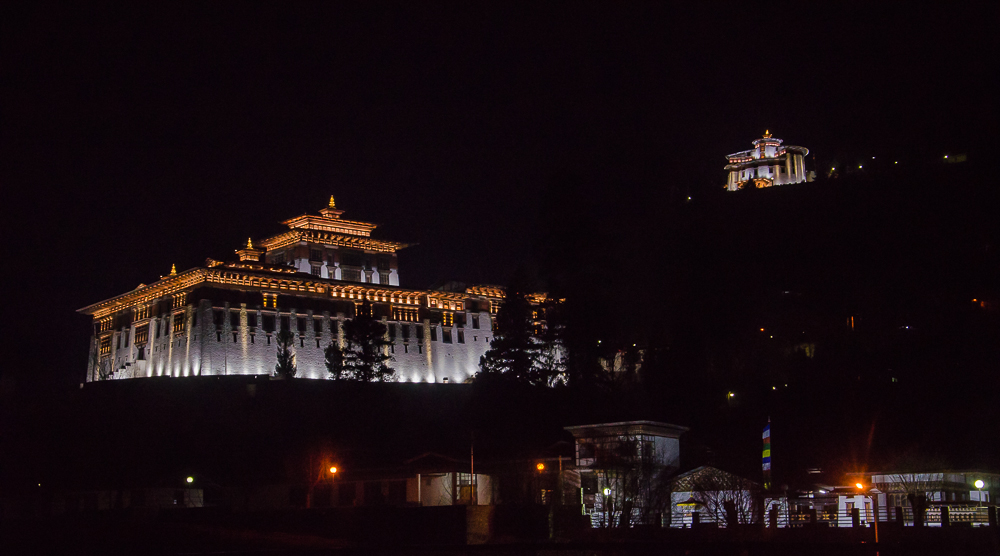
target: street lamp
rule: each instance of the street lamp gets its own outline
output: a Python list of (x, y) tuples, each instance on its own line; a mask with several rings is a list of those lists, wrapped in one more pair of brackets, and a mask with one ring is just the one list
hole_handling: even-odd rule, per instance
[[(879, 541), (878, 536), (878, 514), (877, 497), (873, 494), (871, 495), (872, 501), (872, 508), (874, 512), (873, 518), (874, 528), (875, 543), (877, 547)], [(856, 481), (855, 486), (859, 491), (863, 493), (865, 488), (864, 484)], [(875, 492), (879, 492), (877, 490), (871, 489)], [(866, 518), (868, 517), (866, 511)]]
[(194, 478), (192, 476), (188, 476), (187, 478), (186, 476), (186, 483), (191, 484), (194, 482)]
[(974, 483), (974, 485), (977, 489), (979, 491), (978, 495), (979, 501), (979, 505), (980, 509), (983, 506), (982, 489), (985, 485), (984, 481), (978, 478)]
[(336, 466), (331, 466), (329, 469), (329, 473), (332, 475), (336, 474), (338, 470)]

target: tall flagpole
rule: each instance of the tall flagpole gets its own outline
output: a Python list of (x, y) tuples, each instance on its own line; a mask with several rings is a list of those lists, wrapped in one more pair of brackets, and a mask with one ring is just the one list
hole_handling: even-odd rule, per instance
[(764, 489), (769, 490), (771, 486), (771, 455), (770, 432), (770, 419), (768, 416), (768, 422), (763, 431), (762, 440), (763, 438), (762, 467), (764, 482)]

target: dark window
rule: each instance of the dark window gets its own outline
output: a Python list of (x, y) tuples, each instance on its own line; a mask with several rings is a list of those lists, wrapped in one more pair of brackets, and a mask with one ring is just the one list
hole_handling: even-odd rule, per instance
[(457, 332), (457, 339), (458, 343), (463, 344), (465, 343), (465, 337), (464, 330), (462, 329), (458, 329)]
[(238, 328), (240, 324), (240, 314), (237, 312), (230, 312), (230, 322), (231, 328)]
[(430, 331), (431, 341), (437, 341), (437, 327), (435, 326), (431, 326)]
[(406, 324), (401, 324), (400, 326), (402, 334), (402, 338), (404, 341), (408, 341), (410, 337), (410, 325)]
[(275, 325), (275, 317), (272, 315), (263, 315), (262, 319), (263, 323), (263, 328), (265, 332), (273, 332)]
[(378, 258), (377, 267), (380, 272), (385, 271), (387, 274), (390, 270), (390, 258), (382, 256)]
[(389, 275), (388, 271), (380, 271), (379, 274), (379, 281), (380, 285), (388, 285), (390, 284), (389, 279)]
[(317, 265), (312, 265), (311, 270), (311, 275), (317, 276), (321, 276), (321, 267)]
[(478, 329), (480, 328), (479, 317), (478, 315), (472, 315), (472, 328), (474, 329)]
[(364, 263), (364, 258), (361, 254), (354, 252), (342, 252), (340, 257), (342, 266), (347, 266), (362, 267)]
[(342, 280), (346, 281), (355, 282), (361, 282), (361, 271), (356, 269), (349, 269), (341, 267), (341, 272)]
[(297, 320), (297, 325), (298, 331), (303, 334), (306, 330), (306, 318), (302, 317), (298, 317)]
[(225, 318), (221, 309), (213, 309), (213, 321), (216, 327), (221, 327)]
[(598, 489), (598, 478), (592, 474), (588, 473), (589, 474), (581, 474), (581, 487), (583, 491), (583, 494), (590, 494), (588, 495), (596, 494)]
[(283, 316), (282, 318), (281, 316), (281, 330), (288, 331), (290, 331), (290, 327), (289, 318), (291, 318), (287, 316)]
[(322, 250), (316, 249), (310, 249), (310, 261), (323, 261), (323, 254)]
[(392, 323), (388, 324), (388, 334), (390, 339), (394, 340), (396, 337), (396, 325)]
[(333, 488), (332, 485), (325, 486), (321, 485), (314, 488), (311, 500), (311, 507), (323, 508), (330, 507), (332, 499), (332, 492)]
[(291, 487), (289, 490), (289, 505), (296, 507), (305, 507), (307, 500), (307, 487)]
[(342, 483), (338, 485), (338, 506), (353, 506), (356, 498), (356, 485), (353, 483)]
[(257, 326), (257, 314), (255, 313), (249, 313), (248, 316), (248, 327), (254, 330)]
[(391, 505), (403, 505), (406, 501), (406, 481), (390, 481), (388, 484), (388, 491), (387, 502)]
[(424, 332), (423, 325), (416, 325), (416, 339), (421, 342), (424, 338)]
[(452, 340), (452, 333), (450, 329), (445, 329), (441, 332), (443, 332), (442, 337), (444, 343), (448, 343), (449, 344), (453, 343)]
[(270, 256), (270, 262), (276, 265), (280, 265), (285, 263), (285, 256), (284, 252), (280, 252), (274, 254)]

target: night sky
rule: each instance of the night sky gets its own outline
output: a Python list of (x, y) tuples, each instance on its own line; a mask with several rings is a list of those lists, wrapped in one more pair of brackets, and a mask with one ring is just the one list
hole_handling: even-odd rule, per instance
[[(2, 18), (2, 181), (4, 192), (5, 263), (4, 374), (42, 383), (76, 383), (85, 367), (88, 321), (74, 310), (158, 279), (175, 263), (180, 270), (202, 264), (206, 257), (226, 259), (247, 240), (280, 231), (280, 220), (321, 208), (332, 193), (348, 218), (378, 222), (380, 238), (420, 243), (400, 254), (402, 286), (422, 289), (447, 280), (501, 284), (534, 247), (541, 195), (557, 175), (581, 175), (596, 206), (626, 198), (648, 212), (668, 187), (679, 187), (695, 200), (725, 183), (724, 155), (744, 149), (767, 128), (788, 143), (810, 148), (809, 169), (881, 156), (916, 162), (955, 152), (986, 155), (996, 144), (996, 4), (918, 4), (702, 3), (579, 2), (532, 5), (476, 2), (431, 6), (426, 3), (158, 3), (56, 5), (6, 2)], [(613, 217), (635, 225), (626, 209)]]

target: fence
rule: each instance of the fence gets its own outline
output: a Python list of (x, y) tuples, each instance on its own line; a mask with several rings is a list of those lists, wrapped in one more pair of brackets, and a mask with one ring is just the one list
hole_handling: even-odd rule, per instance
[[(909, 507), (877, 507), (825, 509), (789, 510), (787, 505), (775, 503), (765, 511), (762, 519), (764, 527), (789, 528), (816, 527), (875, 527), (876, 520), (881, 526), (915, 526), (914, 511)], [(997, 526), (996, 506), (978, 506), (974, 504), (933, 505), (924, 512), (923, 525), (928, 527), (967, 526)], [(731, 524), (760, 524), (761, 520), (755, 518), (749, 523), (739, 516), (719, 516), (709, 512), (695, 511), (675, 511), (666, 525), (676, 528), (709, 527), (725, 528)]]

